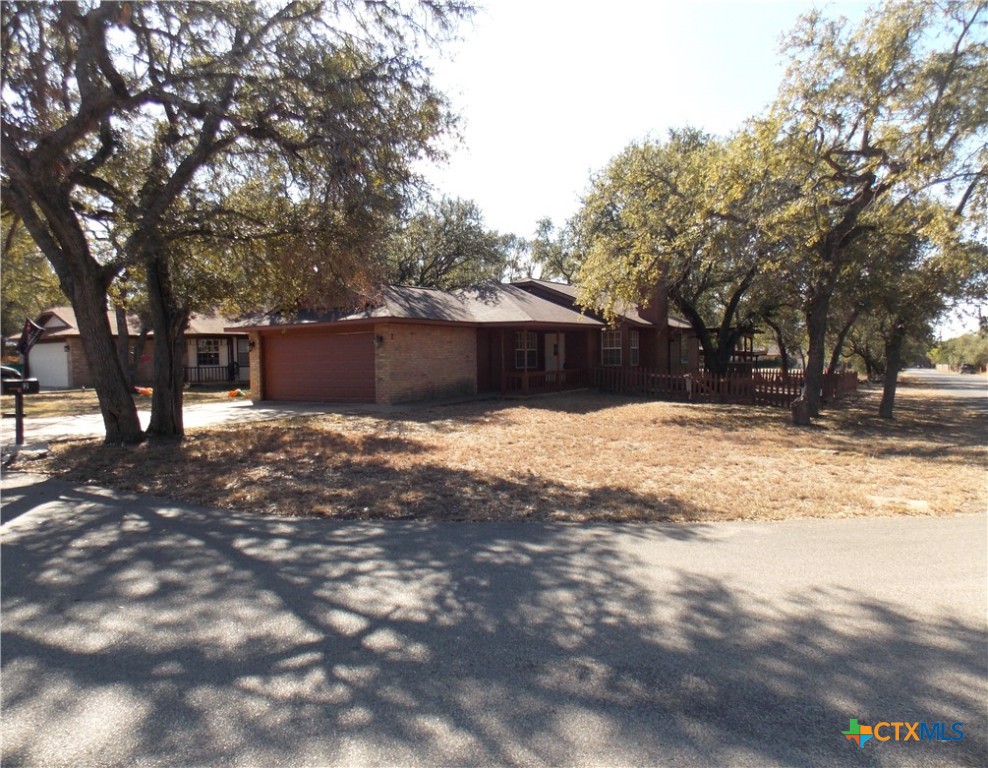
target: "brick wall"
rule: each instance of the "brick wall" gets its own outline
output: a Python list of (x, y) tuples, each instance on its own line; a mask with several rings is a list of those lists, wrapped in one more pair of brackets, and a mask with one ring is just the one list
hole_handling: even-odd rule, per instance
[(85, 355), (81, 339), (79, 338), (71, 338), (66, 341), (69, 348), (68, 355), (69, 377), (69, 386), (74, 388), (87, 387), (93, 386), (92, 378), (90, 372), (87, 359)]
[(251, 395), (251, 399), (256, 402), (264, 399), (264, 387), (262, 367), (261, 363), (263, 339), (260, 333), (254, 332), (248, 334), (249, 341), (253, 346), (249, 353), (249, 388)]
[[(75, 388), (95, 386), (84, 350), (81, 338), (71, 337), (65, 340), (69, 347), (68, 359), (69, 373), (69, 386)], [(136, 384), (150, 386), (153, 380), (153, 363), (154, 343), (152, 339), (146, 339), (141, 358), (138, 362), (136, 373)], [(135, 345), (133, 337), (129, 343), (132, 350)]]
[(375, 327), (375, 333), (381, 340), (376, 351), (376, 382), (377, 402), (386, 404), (438, 398), (477, 393), (476, 329), (438, 325), (380, 324)]

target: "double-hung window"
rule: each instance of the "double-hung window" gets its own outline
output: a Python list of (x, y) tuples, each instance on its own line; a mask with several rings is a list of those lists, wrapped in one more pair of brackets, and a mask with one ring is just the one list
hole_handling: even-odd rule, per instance
[(515, 336), (515, 368), (519, 370), (532, 369), (537, 368), (538, 356), (538, 337), (536, 332), (532, 331), (516, 331)]
[(621, 334), (620, 329), (615, 330), (604, 330), (602, 333), (602, 343), (601, 347), (602, 355), (602, 365), (606, 367), (614, 366), (619, 367), (622, 363)]
[(640, 351), (639, 330), (630, 330), (630, 341), (629, 362), (630, 366), (635, 367), (640, 366)]
[(197, 365), (201, 367), (204, 366), (218, 366), (220, 363), (220, 343), (219, 339), (197, 339)]

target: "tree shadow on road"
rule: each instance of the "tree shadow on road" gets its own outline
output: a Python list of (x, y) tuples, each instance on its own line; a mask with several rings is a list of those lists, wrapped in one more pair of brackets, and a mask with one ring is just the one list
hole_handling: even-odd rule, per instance
[[(957, 620), (918, 621), (867, 592), (822, 588), (772, 604), (722, 578), (669, 569), (666, 590), (656, 590), (644, 572), (667, 567), (638, 554), (644, 544), (697, 547), (697, 557), (715, 550), (719, 539), (703, 526), (361, 523), (277, 519), (139, 503), (49, 481), (53, 496), (71, 501), (22, 515), (3, 530), (3, 765), (152, 764), (254, 765), (405, 764), (779, 764), (820, 765), (985, 764), (985, 628)], [(963, 742), (870, 744), (862, 751), (841, 736), (851, 718), (965, 722)]]

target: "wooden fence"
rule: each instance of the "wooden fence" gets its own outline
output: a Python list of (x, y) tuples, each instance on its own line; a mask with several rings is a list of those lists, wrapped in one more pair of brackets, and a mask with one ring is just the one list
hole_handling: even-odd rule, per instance
[[(592, 385), (604, 391), (655, 398), (687, 401), (748, 404), (787, 407), (802, 393), (805, 377), (802, 371), (787, 374), (755, 372), (749, 375), (736, 375), (720, 376), (704, 372), (672, 375), (656, 372), (647, 368), (630, 369), (599, 367), (592, 370)], [(822, 394), (825, 401), (833, 401), (857, 390), (857, 374), (851, 373), (825, 374)]]

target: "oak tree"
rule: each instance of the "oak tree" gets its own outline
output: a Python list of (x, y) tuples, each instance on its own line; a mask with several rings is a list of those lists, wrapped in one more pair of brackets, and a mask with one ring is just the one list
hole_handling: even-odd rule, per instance
[[(144, 436), (114, 347), (105, 311), (108, 286), (126, 265), (143, 269), (157, 349), (152, 433), (181, 437), (180, 339), (190, 309), (182, 294), (190, 248), (215, 242), (215, 233), (199, 222), (250, 177), (259, 160), (276, 167), (286, 199), (323, 207), (337, 217), (362, 214), (380, 205), (392, 208), (414, 180), (413, 161), (439, 154), (438, 138), (452, 125), (445, 99), (432, 88), (417, 47), (443, 38), (470, 8), (453, 0), (421, 2), (301, 2), (260, 3), (4, 2), (2, 39), (4, 95), (2, 201), (18, 215), (54, 269), (75, 310), (99, 397), (108, 442), (139, 442)], [(114, 230), (122, 248), (108, 257), (92, 248), (94, 232)]]
[(386, 243), (386, 275), (391, 282), (407, 285), (438, 288), (447, 290), (501, 279), (510, 261), (512, 239), (487, 228), (480, 210), (474, 201), (443, 198), (437, 202), (430, 201), (397, 225)]
[(789, 69), (771, 113), (757, 124), (760, 136), (777, 148), (770, 172), (790, 187), (789, 199), (763, 223), (769, 231), (784, 233), (791, 246), (788, 257), (800, 279), (794, 282), (802, 301), (809, 338), (807, 390), (811, 413), (818, 413), (830, 306), (844, 274), (864, 267), (854, 257), (868, 252), (854, 246), (857, 241), (880, 228), (882, 213), (937, 188), (954, 200), (959, 216), (983, 195), (986, 182), (986, 127), (988, 123), (988, 6), (985, 2), (905, 0), (877, 6), (856, 28), (843, 19), (827, 20), (818, 11), (803, 17), (788, 41)]
[(762, 236), (757, 225), (760, 210), (773, 198), (772, 185), (750, 175), (749, 152), (755, 147), (743, 133), (726, 142), (691, 129), (672, 132), (666, 142), (649, 141), (632, 145), (614, 159), (593, 182), (579, 217), (580, 239), (587, 251), (579, 273), (582, 301), (612, 317), (618, 304), (646, 304), (658, 284), (665, 284), (671, 304), (687, 319), (700, 341), (708, 371), (725, 374), (741, 335), (752, 330), (768, 305), (778, 303), (773, 290), (765, 285), (753, 291), (779, 247)]

